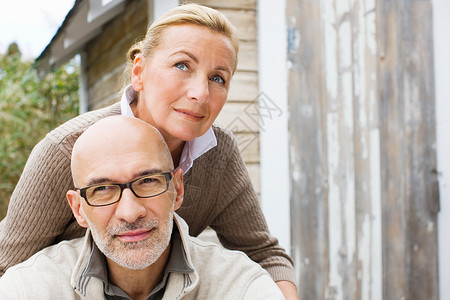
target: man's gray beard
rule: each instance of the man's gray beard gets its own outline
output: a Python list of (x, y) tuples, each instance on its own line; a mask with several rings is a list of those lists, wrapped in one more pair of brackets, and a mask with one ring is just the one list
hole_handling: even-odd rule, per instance
[[(146, 220), (138, 220), (132, 223), (126, 223), (124, 222), (117, 226), (109, 226), (106, 231), (106, 236), (103, 238), (97, 227), (85, 216), (84, 216), (88, 223), (94, 240), (100, 251), (107, 257), (119, 265), (129, 269), (137, 270), (144, 269), (153, 264), (162, 254), (169, 244), (173, 227), (173, 212), (170, 212), (168, 217), (159, 224), (157, 218)], [(153, 230), (148, 238), (142, 241), (136, 242), (123, 242), (114, 236), (129, 230), (137, 230), (135, 229)]]

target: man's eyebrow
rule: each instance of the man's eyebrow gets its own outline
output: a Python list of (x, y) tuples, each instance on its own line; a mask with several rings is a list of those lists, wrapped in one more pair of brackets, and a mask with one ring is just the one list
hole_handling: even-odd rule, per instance
[(96, 185), (104, 183), (109, 183), (113, 181), (109, 178), (105, 177), (103, 178), (96, 178), (89, 180), (89, 183), (88, 181), (87, 186)]
[[(96, 185), (106, 183), (118, 183), (112, 179), (107, 177), (102, 177), (104, 178), (94, 178), (90, 180), (89, 181), (87, 185), (88, 186)], [(140, 177), (154, 174), (163, 172), (163, 170), (158, 168), (153, 168), (135, 174), (134, 177), (136, 178)]]
[(154, 168), (152, 169), (146, 170), (138, 173), (137, 175), (136, 173), (136, 177), (140, 177), (148, 175), (150, 175), (163, 172), (163, 170), (162, 169)]

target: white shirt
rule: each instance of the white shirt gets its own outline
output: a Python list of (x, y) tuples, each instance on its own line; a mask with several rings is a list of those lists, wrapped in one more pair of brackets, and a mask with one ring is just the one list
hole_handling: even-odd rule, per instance
[[(176, 169), (181, 168), (185, 174), (192, 166), (193, 161), (211, 149), (217, 146), (217, 140), (212, 128), (209, 128), (207, 132), (201, 136), (194, 139), (190, 141), (186, 141), (185, 145), (182, 152), (179, 165)], [(121, 115), (135, 117), (129, 104), (136, 98), (136, 93), (131, 84), (125, 88), (125, 89), (123, 94), (121, 98)]]

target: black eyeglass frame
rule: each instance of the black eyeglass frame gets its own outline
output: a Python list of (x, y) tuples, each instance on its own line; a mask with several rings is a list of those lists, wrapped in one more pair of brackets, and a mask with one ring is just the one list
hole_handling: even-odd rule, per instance
[[(85, 188), (78, 189), (82, 198), (84, 199), (89, 206), (95, 207), (99, 207), (108, 206), (119, 202), (122, 196), (124, 189), (129, 188), (136, 197), (141, 198), (149, 198), (154, 197), (160, 195), (164, 193), (168, 190), (169, 184), (173, 176), (173, 171), (168, 172), (164, 172), (145, 175), (135, 179), (127, 183), (116, 183), (100, 184), (96, 184), (84, 187)], [(157, 194), (149, 196), (140, 196), (136, 194), (132, 187), (132, 183), (147, 177), (154, 176), (157, 175), (164, 175), (166, 182), (166, 186), (165, 190)], [(117, 200), (113, 202), (107, 204), (103, 204), (97, 205), (89, 203), (86, 196), (86, 191), (90, 188), (99, 186), (103, 186), (106, 185), (111, 185), (120, 187), (120, 194)]]

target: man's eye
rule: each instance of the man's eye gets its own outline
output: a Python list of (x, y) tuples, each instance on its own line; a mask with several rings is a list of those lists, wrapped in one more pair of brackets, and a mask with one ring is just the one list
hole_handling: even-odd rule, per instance
[(157, 181), (157, 179), (153, 178), (146, 178), (142, 179), (141, 183), (147, 184), (152, 183)]
[(102, 185), (104, 186), (98, 186), (93, 188), (93, 190), (91, 190), (92, 194), (100, 194), (109, 193), (113, 191), (114, 190), (114, 186)]
[(225, 81), (221, 76), (217, 75), (214, 76), (210, 78), (212, 79), (209, 80), (211, 80), (218, 83), (224, 84), (225, 82)]
[(99, 187), (95, 187), (94, 192), (103, 191), (104, 191), (108, 189), (108, 186), (97, 186)]
[(175, 64), (175, 66), (176, 67), (181, 70), (186, 71), (188, 70), (188, 68), (186, 64), (184, 63), (179, 63)]

